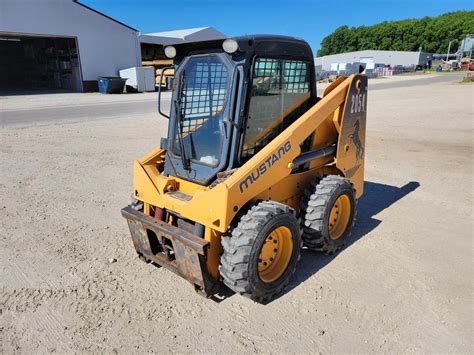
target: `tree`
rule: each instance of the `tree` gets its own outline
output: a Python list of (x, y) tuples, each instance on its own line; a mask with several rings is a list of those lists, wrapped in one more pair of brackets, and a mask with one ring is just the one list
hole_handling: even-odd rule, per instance
[(474, 11), (459, 11), (441, 15), (437, 17), (424, 17), (420, 19), (410, 19), (398, 21), (387, 21), (371, 26), (348, 27), (344, 25), (338, 28), (332, 33), (323, 39), (317, 55), (320, 56), (360, 50), (384, 50), (417, 51), (421, 46), (424, 52), (437, 53), (446, 53), (450, 40), (452, 50), (457, 49), (464, 37), (469, 34), (474, 32)]

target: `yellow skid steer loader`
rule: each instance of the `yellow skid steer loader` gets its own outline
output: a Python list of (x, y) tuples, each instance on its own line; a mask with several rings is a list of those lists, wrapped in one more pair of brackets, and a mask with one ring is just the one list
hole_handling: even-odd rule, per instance
[(135, 249), (142, 260), (167, 268), (188, 280), (201, 293), (207, 296), (215, 294), (223, 283), (232, 290), (260, 302), (268, 300), (283, 289), (296, 269), (302, 246), (327, 253), (333, 253), (344, 245), (349, 238), (355, 217), (357, 199), (363, 194), (365, 136), (367, 97), (367, 76), (358, 74), (338, 78), (325, 89), (322, 99), (317, 96), (313, 53), (306, 41), (284, 36), (246, 36), (224, 40), (204, 42), (165, 48), (166, 55), (174, 60), (175, 77), (169, 112), (164, 112), (160, 93), (158, 111), (169, 119), (168, 136), (161, 139), (160, 147), (134, 163), (133, 199), (131, 205), (121, 211), (127, 220)]

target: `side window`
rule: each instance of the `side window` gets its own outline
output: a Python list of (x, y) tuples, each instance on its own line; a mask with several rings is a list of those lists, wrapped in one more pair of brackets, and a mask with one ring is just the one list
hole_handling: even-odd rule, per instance
[(253, 70), (253, 76), (248, 118), (243, 147), (242, 156), (243, 160), (248, 159), (266, 145), (275, 137), (292, 123), (294, 119), (289, 119), (292, 113), (310, 98), (310, 72), (309, 67), (310, 63), (301, 61), (293, 60), (262, 58), (256, 58)]

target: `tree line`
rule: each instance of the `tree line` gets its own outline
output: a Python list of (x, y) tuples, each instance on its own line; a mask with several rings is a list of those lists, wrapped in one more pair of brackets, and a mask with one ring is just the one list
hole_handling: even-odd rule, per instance
[(398, 21), (388, 21), (370, 26), (349, 27), (344, 25), (338, 28), (332, 33), (323, 39), (317, 54), (319, 56), (362, 50), (385, 50), (408, 51), (418, 51), (421, 47), (423, 52), (434, 53), (447, 53), (449, 42), (452, 41), (450, 53), (455, 52), (458, 48), (463, 38), (468, 34), (474, 33), (474, 11), (458, 11), (444, 14), (436, 17), (426, 17), (419, 19), (410, 19)]

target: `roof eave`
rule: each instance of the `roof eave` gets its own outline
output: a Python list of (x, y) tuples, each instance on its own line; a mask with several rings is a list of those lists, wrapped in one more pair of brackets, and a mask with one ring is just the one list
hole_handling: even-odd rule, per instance
[(130, 26), (126, 25), (126, 24), (115, 19), (105, 14), (86, 5), (77, 0), (71, 0), (78, 5), (83, 7), (102, 16), (125, 27), (138, 33), (139, 31), (136, 29)]

